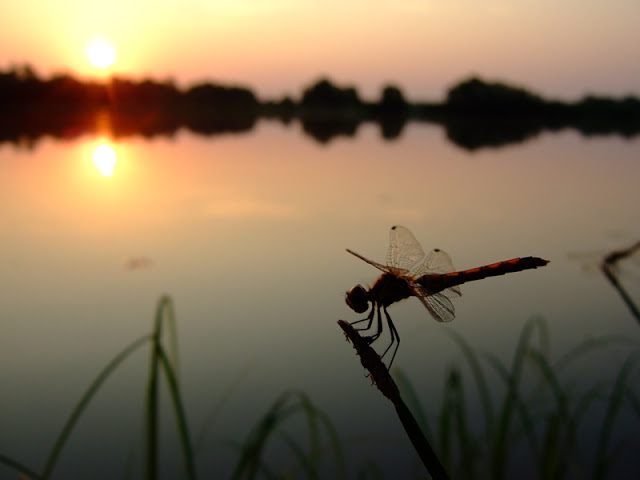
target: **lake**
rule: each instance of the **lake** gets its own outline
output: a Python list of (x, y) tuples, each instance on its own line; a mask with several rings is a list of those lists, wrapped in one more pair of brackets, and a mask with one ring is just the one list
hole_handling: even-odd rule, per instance
[[(434, 423), (440, 405), (445, 375), (454, 364), (466, 370), (465, 358), (449, 332), (461, 334), (477, 352), (489, 352), (509, 364), (524, 324), (536, 316), (548, 325), (551, 358), (558, 358), (585, 339), (609, 335), (640, 341), (640, 324), (599, 270), (598, 262), (611, 250), (630, 246), (640, 238), (640, 141), (610, 136), (585, 138), (570, 130), (544, 134), (524, 143), (469, 151), (448, 142), (440, 126), (410, 123), (397, 140), (385, 141), (373, 125), (363, 125), (355, 136), (319, 144), (303, 134), (299, 125), (262, 121), (251, 132), (207, 137), (181, 131), (174, 137), (80, 137), (66, 141), (47, 137), (28, 147), (0, 144), (0, 294), (2, 334), (0, 341), (0, 452), (39, 470), (67, 415), (103, 366), (130, 342), (151, 330), (156, 304), (163, 293), (174, 299), (179, 336), (181, 383), (193, 437), (204, 431), (196, 462), (203, 477), (228, 478), (238, 454), (237, 447), (281, 392), (303, 391), (331, 418), (343, 442), (351, 478), (371, 460), (385, 473), (421, 476), (422, 469), (388, 401), (375, 390), (335, 321), (361, 319), (344, 304), (344, 292), (357, 283), (371, 284), (378, 271), (344, 251), (346, 247), (384, 263), (390, 225), (407, 225), (426, 250), (438, 247), (450, 253), (457, 268), (469, 268), (513, 257), (535, 255), (551, 261), (545, 268), (464, 284), (453, 323), (437, 324), (415, 298), (389, 308), (402, 340), (394, 365), (410, 379)], [(131, 463), (135, 478), (141, 468), (148, 348), (129, 358), (100, 391), (71, 436), (56, 471), (56, 478), (120, 478)], [(566, 373), (567, 382), (587, 385), (613, 379), (633, 349), (606, 346)], [(161, 443), (163, 473), (169, 478), (182, 475), (174, 423), (165, 395)], [(633, 299), (640, 300), (638, 256), (620, 263), (621, 280)], [(623, 454), (640, 447), (638, 437), (625, 436), (631, 424), (618, 422)], [(638, 478), (640, 462), (631, 456), (617, 478)], [(275, 465), (293, 463), (288, 449), (273, 445)], [(471, 412), (479, 410), (474, 384), (467, 379)], [(17, 478), (13, 471), (0, 466), (0, 478)], [(387, 336), (374, 345), (380, 352), (388, 342)], [(597, 435), (596, 419), (584, 429)], [(293, 425), (292, 432), (304, 431), (304, 425)]]

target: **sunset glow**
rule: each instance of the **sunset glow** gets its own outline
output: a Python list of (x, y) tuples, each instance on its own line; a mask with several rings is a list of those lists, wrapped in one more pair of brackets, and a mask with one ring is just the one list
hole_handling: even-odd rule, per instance
[(90, 41), (87, 45), (85, 52), (91, 65), (99, 69), (106, 69), (110, 67), (115, 63), (117, 57), (115, 47), (106, 40), (101, 38), (97, 38)]
[[(363, 0), (318, 2), (286, 0), (254, 2), (188, 0), (81, 2), (23, 0), (5, 3), (0, 24), (0, 65), (6, 67), (16, 62), (27, 62), (44, 75), (67, 71), (80, 75), (108, 75), (117, 68), (117, 74), (129, 77), (172, 78), (184, 85), (208, 79), (250, 85), (265, 96), (295, 95), (321, 74), (357, 86), (364, 97), (376, 98), (385, 82), (397, 83), (411, 100), (439, 100), (450, 86), (471, 74), (527, 86), (547, 96), (574, 99), (588, 93), (623, 95), (636, 92), (640, 77), (640, 65), (630, 60), (636, 57), (638, 1), (605, 2), (568, 0), (550, 8), (533, 0), (507, 2), (503, 0), (443, 2), (431, 1), (375, 2), (375, 8)], [(103, 38), (89, 47), (89, 40)]]

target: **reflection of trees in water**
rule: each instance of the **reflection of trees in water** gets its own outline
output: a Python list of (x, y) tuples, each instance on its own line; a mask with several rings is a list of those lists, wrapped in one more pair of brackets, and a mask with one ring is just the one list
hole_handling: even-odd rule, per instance
[(571, 128), (585, 135), (614, 134), (631, 137), (640, 133), (640, 100), (633, 98), (615, 99), (588, 97), (574, 104), (548, 101), (521, 88), (473, 79), (461, 83), (450, 89), (446, 101), (440, 104), (414, 104), (407, 102), (399, 88), (393, 85), (385, 86), (376, 102), (363, 102), (354, 86), (337, 86), (324, 78), (305, 89), (299, 102), (287, 97), (279, 101), (260, 102), (250, 89), (202, 83), (181, 91), (171, 82), (139, 81), (115, 78), (106, 83), (82, 82), (65, 74), (46, 80), (40, 79), (28, 66), (0, 73), (0, 103), (4, 106), (0, 118), (0, 142), (32, 144), (45, 134), (67, 139), (88, 133), (110, 134), (114, 136), (173, 136), (181, 127), (203, 135), (250, 131), (259, 119), (277, 119), (286, 124), (299, 120), (303, 132), (322, 144), (338, 137), (354, 137), (363, 122), (379, 125), (381, 137), (388, 141), (398, 138), (408, 122), (432, 123), (442, 125), (450, 141), (467, 150), (508, 145), (525, 141), (543, 132)]
[(521, 119), (486, 117), (434, 117), (403, 115), (373, 116), (337, 116), (330, 118), (310, 115), (300, 116), (262, 116), (259, 111), (249, 112), (238, 110), (223, 115), (213, 107), (183, 111), (154, 109), (94, 110), (55, 108), (14, 113), (10, 116), (0, 114), (0, 142), (22, 143), (26, 142), (33, 143), (47, 135), (65, 139), (73, 138), (86, 134), (107, 133), (115, 137), (140, 136), (148, 137), (161, 136), (173, 136), (181, 127), (203, 136), (251, 131), (260, 119), (278, 119), (288, 125), (295, 121), (300, 122), (303, 132), (317, 142), (325, 144), (339, 137), (355, 138), (361, 123), (377, 123), (382, 139), (391, 141), (400, 137), (406, 125), (411, 122), (438, 124), (444, 128), (448, 140), (461, 148), (471, 151), (484, 148), (498, 148), (527, 141), (547, 131), (556, 131), (563, 128), (574, 128), (585, 136), (600, 135), (622, 135), (626, 137), (637, 136), (637, 131), (623, 133), (619, 130), (595, 131), (583, 130), (573, 125), (545, 125), (536, 119), (526, 118)]
[(302, 118), (301, 121), (303, 131), (317, 141), (323, 144), (330, 142), (334, 138), (342, 136), (349, 137), (354, 137), (361, 122), (353, 119), (346, 118), (329, 121), (311, 118)]

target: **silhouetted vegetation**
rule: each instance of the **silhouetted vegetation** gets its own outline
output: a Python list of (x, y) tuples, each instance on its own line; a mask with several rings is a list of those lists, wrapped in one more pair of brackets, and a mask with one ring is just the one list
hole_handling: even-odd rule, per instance
[(398, 86), (390, 85), (384, 87), (378, 100), (373, 102), (363, 101), (354, 86), (337, 86), (325, 77), (304, 89), (299, 100), (286, 97), (280, 100), (261, 100), (248, 88), (203, 83), (180, 90), (172, 81), (160, 82), (148, 79), (137, 81), (116, 77), (101, 82), (75, 79), (69, 75), (60, 75), (47, 79), (40, 78), (30, 66), (19, 66), (0, 73), (0, 103), (4, 106), (0, 118), (0, 142), (31, 144), (43, 135), (70, 138), (87, 133), (102, 133), (117, 137), (131, 135), (174, 135), (181, 127), (204, 135), (249, 131), (260, 118), (277, 119), (287, 124), (294, 120), (301, 122), (303, 131), (323, 144), (339, 136), (354, 137), (360, 124), (367, 122), (378, 124), (383, 138), (390, 140), (400, 136), (405, 125), (411, 121), (436, 123), (443, 126), (449, 139), (460, 147), (470, 150), (486, 147), (497, 147), (531, 138), (543, 132), (571, 128), (586, 136), (610, 134), (632, 137), (640, 133), (640, 100), (632, 97), (618, 99), (590, 96), (574, 103), (547, 100), (522, 88), (472, 78), (452, 87), (443, 103), (409, 103)]
[[(531, 478), (557, 480), (579, 478), (617, 478), (616, 473), (623, 472), (630, 479), (638, 464), (629, 434), (635, 430), (640, 412), (640, 401), (634, 381), (638, 364), (638, 344), (632, 339), (614, 336), (599, 336), (586, 339), (561, 356), (552, 356), (546, 322), (535, 318), (524, 324), (509, 364), (491, 353), (482, 354), (452, 329), (449, 333), (461, 352), (463, 363), (455, 362), (445, 369), (441, 400), (432, 413), (420, 397), (432, 398), (436, 380), (430, 382), (427, 391), (420, 391), (402, 371), (395, 371), (393, 380), (375, 352), (346, 322), (340, 323), (349, 333), (362, 363), (381, 392), (393, 403), (400, 421), (434, 479), (448, 478), (481, 479)], [(385, 478), (376, 463), (386, 460), (352, 454), (353, 442), (344, 442), (332, 420), (306, 392), (285, 391), (260, 413), (246, 412), (255, 421), (242, 442), (224, 440), (235, 448), (197, 448), (208, 428), (204, 424), (200, 440), (195, 442), (181, 372), (177, 323), (172, 300), (165, 295), (158, 301), (151, 331), (135, 339), (113, 357), (91, 381), (71, 411), (47, 453), (36, 447), (34, 458), (44, 453), (41, 465), (29, 465), (0, 451), (0, 467), (6, 478), (55, 479), (66, 453), (67, 470), (83, 460), (67, 453), (89, 408), (95, 404), (96, 397), (138, 350), (148, 347), (144, 403), (140, 454), (127, 459), (128, 478), (165, 479), (163, 465), (181, 459), (180, 479), (221, 478), (245, 479), (264, 478)], [(584, 382), (576, 382), (575, 372), (595, 354), (607, 355), (614, 348), (622, 354), (619, 365), (605, 378), (595, 373)], [(202, 476), (203, 457), (224, 457), (231, 458), (233, 473), (224, 476), (220, 462)], [(166, 433), (175, 437), (177, 444), (170, 449), (162, 441), (162, 422), (173, 416), (175, 427)], [(395, 464), (390, 478), (406, 478), (407, 465)], [(276, 454), (267, 447), (278, 443), (284, 447), (283, 454)], [(122, 462), (105, 449), (102, 455), (110, 462)], [(286, 428), (296, 421), (304, 427), (293, 432)], [(121, 392), (136, 401), (136, 390)], [(356, 407), (356, 415), (367, 415), (366, 411)], [(425, 478), (420, 469), (414, 478)], [(100, 475), (100, 464), (94, 470)]]
[(448, 111), (469, 114), (488, 114), (493, 115), (502, 114), (519, 115), (539, 113), (545, 106), (545, 102), (539, 97), (523, 89), (509, 86), (499, 83), (486, 83), (476, 78), (472, 78), (450, 89), (448, 93), (446, 103)]
[(248, 131), (253, 127), (258, 116), (259, 101), (249, 89), (208, 84), (196, 85), (186, 90), (180, 90), (172, 81), (162, 82), (147, 79), (138, 81), (115, 77), (105, 82), (90, 82), (77, 80), (67, 75), (57, 76), (47, 80), (39, 78), (30, 67), (19, 67), (6, 72), (0, 72), (0, 103), (4, 106), (0, 119), (0, 141), (25, 142), (29, 143), (47, 134), (62, 138), (72, 138), (85, 133), (104, 133), (117, 137), (140, 134), (148, 137), (156, 135), (174, 135), (182, 126), (201, 134)]
[(499, 83), (490, 83), (474, 78), (461, 83), (449, 90), (446, 102), (440, 107), (423, 110), (424, 118), (434, 119), (445, 127), (448, 139), (460, 146), (470, 150), (490, 146), (497, 147), (511, 143), (520, 142), (546, 131), (555, 131), (571, 128), (586, 136), (602, 134), (616, 134), (626, 137), (632, 137), (640, 133), (640, 100), (630, 97), (619, 99), (596, 97), (588, 97), (576, 103), (569, 103), (546, 100), (523, 89)]
[(333, 112), (337, 110), (345, 112), (352, 111), (357, 111), (362, 108), (363, 104), (359, 97), (355, 88), (351, 87), (341, 88), (332, 84), (328, 79), (322, 79), (305, 90), (301, 100), (301, 106), (304, 110)]

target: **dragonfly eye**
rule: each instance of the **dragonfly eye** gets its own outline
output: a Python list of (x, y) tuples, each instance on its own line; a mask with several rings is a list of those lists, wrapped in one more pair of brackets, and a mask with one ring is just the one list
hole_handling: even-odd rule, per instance
[(358, 284), (346, 292), (345, 300), (348, 306), (353, 310), (358, 313), (363, 313), (367, 311), (369, 307), (369, 293), (362, 285)]

